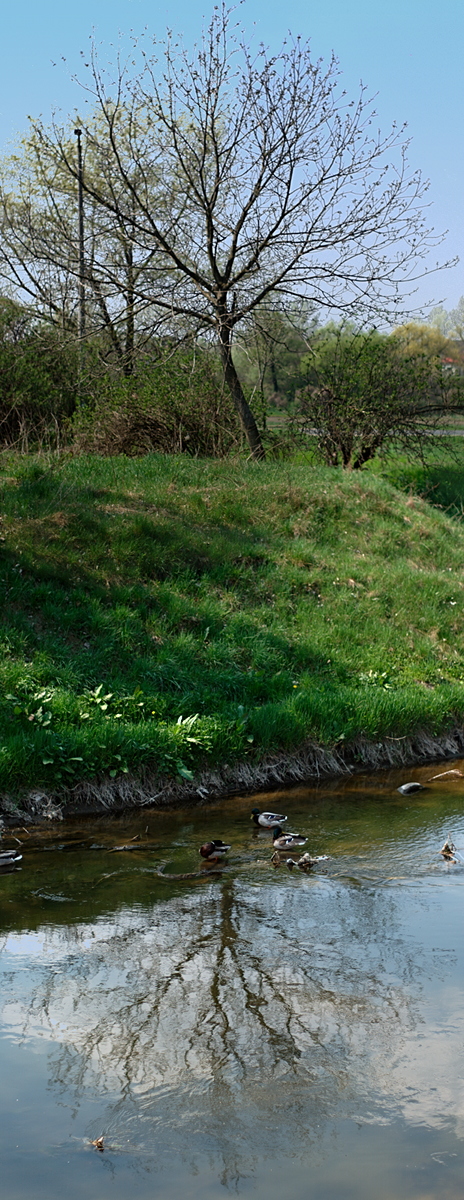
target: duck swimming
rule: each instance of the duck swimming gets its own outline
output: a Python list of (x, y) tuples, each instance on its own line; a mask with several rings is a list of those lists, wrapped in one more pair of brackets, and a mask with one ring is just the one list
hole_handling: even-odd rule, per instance
[(5, 851), (0, 851), (0, 875), (3, 875), (13, 873), (22, 860), (22, 854), (15, 849), (13, 850)]
[(464, 863), (464, 858), (463, 853), (456, 848), (453, 842), (450, 833), (440, 851), (440, 853), (446, 861), (449, 861), (453, 863)]
[(313, 858), (307, 852), (297, 860), (291, 858), (287, 859), (287, 866), (290, 871), (295, 867), (305, 872), (309, 871), (317, 862), (319, 858)]
[(268, 812), (261, 812), (258, 808), (254, 808), (252, 811), (251, 817), (257, 826), (266, 829), (270, 829), (281, 826), (287, 820), (286, 816)]
[(231, 848), (231, 846), (225, 843), (220, 839), (216, 839), (202, 845), (199, 852), (202, 858), (208, 862), (215, 863), (219, 861)]
[(273, 829), (273, 845), (276, 850), (291, 850), (296, 849), (306, 844), (307, 838), (298, 834), (292, 833), (283, 834), (282, 829), (278, 826)]
[(22, 854), (15, 849), (11, 850), (4, 850), (0, 851), (0, 866), (7, 866), (12, 865), (18, 863), (22, 860)]

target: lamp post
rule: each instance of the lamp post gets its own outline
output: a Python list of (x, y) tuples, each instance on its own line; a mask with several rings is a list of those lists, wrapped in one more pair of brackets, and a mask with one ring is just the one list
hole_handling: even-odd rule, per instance
[(74, 131), (77, 138), (78, 178), (78, 219), (79, 241), (79, 298), (78, 321), (79, 355), (79, 381), (81, 381), (82, 375), (83, 357), (86, 321), (85, 316), (85, 275), (84, 252), (84, 219), (83, 196), (83, 168), (81, 138), (82, 130), (77, 127)]

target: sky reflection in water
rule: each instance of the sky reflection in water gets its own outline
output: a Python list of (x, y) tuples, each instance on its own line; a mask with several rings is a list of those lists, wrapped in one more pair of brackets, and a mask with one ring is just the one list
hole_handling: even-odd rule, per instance
[[(126, 1199), (130, 1187), (139, 1197), (220, 1195), (225, 1190), (271, 1198), (284, 1190), (294, 1198), (461, 1198), (464, 1159), (463, 976), (464, 868), (447, 868), (436, 852), (448, 831), (464, 846), (463, 787), (455, 784), (405, 799), (396, 796), (394, 775), (375, 782), (279, 795), (293, 825), (309, 833), (309, 850), (333, 856), (309, 878), (270, 867), (270, 834), (255, 834), (248, 818), (253, 803), (241, 799), (194, 813), (142, 814), (120, 821), (66, 827), (24, 845), (23, 871), (0, 879), (0, 1141), (7, 1200), (51, 1200), (58, 1196)], [(205, 882), (161, 883), (152, 872), (161, 861), (170, 872), (196, 869), (198, 844), (209, 836), (223, 836), (234, 845), (227, 876)], [(154, 850), (114, 856), (107, 849), (139, 831), (153, 843)], [(107, 1147), (103, 1155), (89, 1148), (88, 1141), (104, 1132)]]

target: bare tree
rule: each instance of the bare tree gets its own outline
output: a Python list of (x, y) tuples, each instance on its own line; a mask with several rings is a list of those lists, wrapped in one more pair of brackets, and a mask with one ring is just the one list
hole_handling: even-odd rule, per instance
[[(117, 905), (113, 905), (111, 887), (103, 875), (105, 903), (99, 898), (101, 880), (88, 889), (91, 920), (38, 927), (46, 949), (21, 976), (3, 966), (0, 1006), (12, 1035), (42, 1035), (49, 1047), (50, 1088), (76, 1110), (87, 1097), (99, 1098), (102, 1124), (98, 1132), (109, 1131), (122, 1149), (150, 1145), (150, 1139), (173, 1137), (177, 1155), (195, 1146), (199, 1128), (204, 1157), (204, 1128), (219, 1145), (227, 1178), (234, 1178), (237, 1167), (245, 1174), (258, 1137), (263, 1153), (285, 1153), (316, 1128), (330, 1120), (340, 1092), (359, 1097), (359, 1088), (372, 1089), (378, 1063), (390, 1064), (389, 1047), (415, 1035), (420, 1017), (411, 998), (411, 978), (418, 988), (426, 971), (437, 970), (404, 934), (386, 889), (373, 889), (367, 903), (363, 888), (345, 887), (327, 903), (327, 888), (311, 889), (311, 904), (295, 889), (263, 879), (251, 886), (244, 871), (241, 877), (186, 890), (180, 895), (160, 896), (153, 874), (139, 905), (121, 904), (121, 875)], [(436, 1085), (446, 1088), (447, 1064), (442, 1064)], [(394, 1084), (394, 1067), (381, 1078), (383, 1087)], [(82, 904), (83, 885), (73, 882)], [(276, 1102), (282, 1106), (281, 1119), (276, 1120)]]
[[(87, 178), (84, 184), (89, 202), (103, 209), (117, 226), (130, 231), (131, 242), (141, 257), (157, 253), (157, 274), (141, 272), (132, 283), (137, 303), (155, 305), (169, 329), (179, 317), (212, 334), (219, 346), (225, 379), (255, 458), (264, 456), (260, 435), (237, 373), (232, 352), (234, 333), (269, 296), (284, 301), (301, 296), (316, 306), (371, 317), (395, 313), (423, 269), (423, 256), (436, 241), (424, 223), (422, 204), (425, 187), (420, 175), (409, 170), (404, 130), (395, 127), (384, 137), (376, 129), (372, 104), (363, 86), (356, 100), (349, 101), (340, 86), (337, 61), (312, 60), (309, 44), (298, 39), (286, 41), (278, 54), (272, 56), (262, 44), (255, 53), (232, 25), (232, 11), (223, 6), (215, 11), (201, 42), (191, 55), (169, 34), (159, 61), (156, 43), (137, 42), (126, 63), (119, 60), (113, 73), (102, 69), (94, 52), (87, 88), (100, 113), (98, 122), (79, 119), (90, 151), (108, 164), (112, 186)], [(63, 131), (56, 124), (51, 134), (38, 122), (35, 131), (75, 180), (76, 164)], [(163, 204), (155, 203), (150, 177), (156, 167), (163, 177)]]

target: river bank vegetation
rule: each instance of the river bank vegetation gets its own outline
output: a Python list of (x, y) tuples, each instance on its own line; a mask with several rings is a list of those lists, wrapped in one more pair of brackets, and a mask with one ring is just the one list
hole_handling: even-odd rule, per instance
[(390, 467), (392, 481), (373, 471), (348, 473), (306, 461), (257, 464), (241, 460), (194, 460), (185, 455), (124, 458), (17, 456), (9, 453), (1, 461), (1, 613), (0, 788), (10, 796), (32, 787), (66, 795), (82, 780), (153, 777), (192, 780), (200, 770), (227, 762), (258, 763), (263, 756), (300, 750), (310, 740), (331, 748), (357, 739), (401, 738), (420, 730), (436, 734), (461, 723), (464, 712), (463, 568), (464, 532), (459, 520), (421, 498), (421, 491), (440, 501), (438, 486), (445, 487), (447, 505), (460, 495), (461, 473), (458, 462), (423, 473), (398, 462)]

